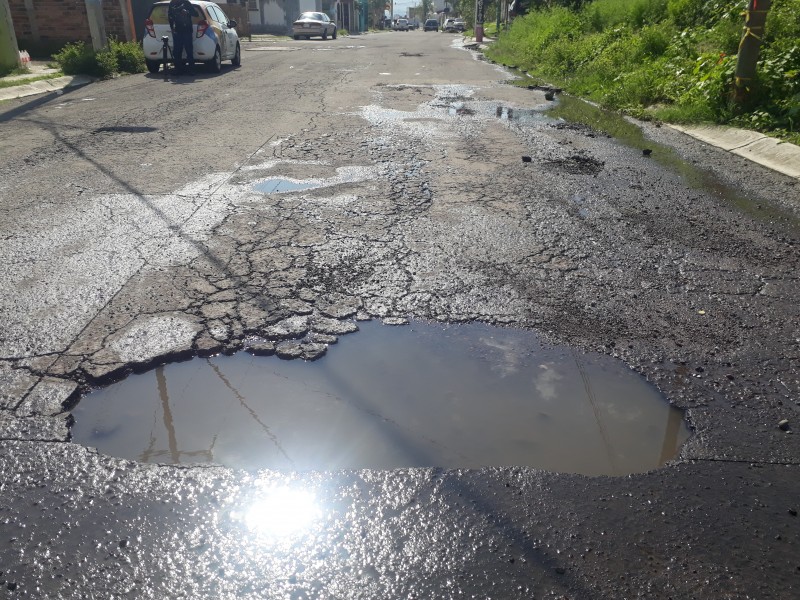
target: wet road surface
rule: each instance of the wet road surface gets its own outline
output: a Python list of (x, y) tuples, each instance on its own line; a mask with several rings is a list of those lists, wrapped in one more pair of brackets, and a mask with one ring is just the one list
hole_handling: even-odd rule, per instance
[[(512, 598), (694, 598), (796, 598), (800, 580), (798, 442), (800, 323), (797, 305), (799, 183), (653, 124), (640, 125), (650, 153), (601, 126), (536, 115), (551, 104), (541, 91), (507, 85), (507, 75), (441, 34), (413, 32), (366, 35), (323, 42), (259, 42), (246, 46), (241, 69), (177, 79), (140, 75), (103, 82), (55, 96), (0, 105), (0, 475), (0, 597), (263, 598), (489, 597)], [(88, 389), (174, 360), (239, 351), (254, 337), (288, 357), (312, 359), (337, 351), (326, 336), (352, 335), (357, 318), (401, 324), (410, 318), (447, 322), (475, 321), (533, 330), (551, 341), (616, 357), (656, 386), (686, 416), (694, 431), (676, 459), (660, 470), (617, 478), (559, 474), (523, 467), (452, 470), (431, 468), (251, 473), (213, 466), (162, 466), (117, 459), (69, 441), (70, 409)]]

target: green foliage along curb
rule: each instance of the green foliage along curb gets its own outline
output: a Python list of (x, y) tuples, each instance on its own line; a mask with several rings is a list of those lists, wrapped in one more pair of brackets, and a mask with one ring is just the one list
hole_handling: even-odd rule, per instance
[(530, 0), (533, 8), (527, 15), (517, 17), (487, 52), (488, 57), (500, 63), (516, 65), (536, 78), (547, 81), (608, 108), (624, 111), (643, 118), (656, 118), (674, 122), (706, 122), (731, 124), (778, 135), (792, 141), (800, 142), (800, 0), (774, 0), (768, 15), (757, 74), (748, 103), (744, 106), (733, 103), (732, 91), (737, 52), (744, 25), (743, 11), (748, 3), (743, 0), (551, 0), (547, 3)]
[(67, 75), (84, 74), (101, 78), (108, 78), (119, 73), (140, 73), (146, 70), (143, 51), (137, 42), (120, 42), (112, 38), (109, 42), (108, 47), (99, 51), (95, 50), (81, 41), (67, 44), (58, 52), (53, 55), (54, 60), (58, 63), (62, 71)]

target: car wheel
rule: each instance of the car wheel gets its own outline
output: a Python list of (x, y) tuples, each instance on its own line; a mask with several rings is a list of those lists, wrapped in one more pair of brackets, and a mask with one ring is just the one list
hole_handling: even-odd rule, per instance
[(293, 36), (294, 40), (300, 40), (300, 37), (302, 36), (296, 35)]
[(324, 29), (321, 38), (323, 40), (327, 40), (328, 36), (328, 34), (327, 29)]
[(158, 73), (160, 66), (160, 61), (153, 61), (149, 59), (145, 61), (148, 72), (153, 73)]
[(332, 39), (337, 39), (337, 30), (338, 29), (334, 28), (332, 36)]
[(213, 73), (220, 73), (221, 71), (222, 60), (221, 59), (221, 53), (219, 47), (216, 47), (214, 57), (211, 61), (208, 61), (207, 66), (209, 71)]
[(241, 66), (241, 51), (240, 44), (237, 43), (235, 52), (234, 56), (231, 61), (231, 62), (234, 67), (238, 67)]

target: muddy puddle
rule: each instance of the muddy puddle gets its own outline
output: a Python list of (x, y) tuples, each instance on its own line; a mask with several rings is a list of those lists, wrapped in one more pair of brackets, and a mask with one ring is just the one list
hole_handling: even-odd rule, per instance
[(447, 326), (417, 322), (399, 328), (368, 321), (360, 324), (361, 332), (342, 337), (321, 361), (307, 362), (251, 355), (245, 352), (166, 365), (87, 395), (74, 410), (73, 440), (111, 455), (154, 463), (214, 463), (249, 469), (309, 470), (418, 467), (475, 468), (487, 466), (527, 466), (563, 472), (618, 475), (649, 470), (674, 457), (688, 433), (680, 411), (670, 406), (653, 386), (615, 359), (543, 345), (534, 333), (475, 324)]

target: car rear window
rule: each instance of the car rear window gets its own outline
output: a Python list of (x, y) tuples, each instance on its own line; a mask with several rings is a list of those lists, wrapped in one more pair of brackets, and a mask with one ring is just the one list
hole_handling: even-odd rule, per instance
[[(157, 25), (168, 25), (168, 4), (156, 4), (152, 6), (149, 18)], [(204, 18), (200, 9), (197, 5), (192, 5), (193, 12), (192, 19), (193, 23), (196, 24)]]

